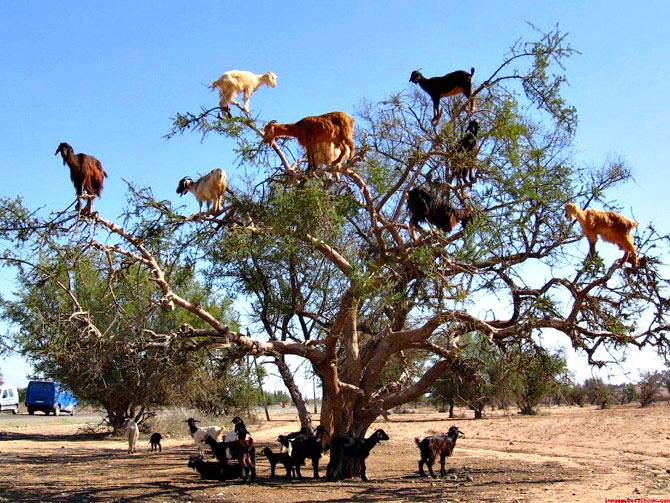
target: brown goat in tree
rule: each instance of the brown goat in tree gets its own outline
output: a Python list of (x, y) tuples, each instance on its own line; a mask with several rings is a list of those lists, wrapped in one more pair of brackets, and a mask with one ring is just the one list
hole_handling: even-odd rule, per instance
[[(319, 116), (308, 116), (295, 123), (281, 124), (273, 120), (266, 125), (264, 131), (264, 141), (270, 144), (278, 137), (295, 137), (306, 152), (309, 169), (315, 169), (321, 164), (328, 164), (332, 167), (339, 166), (344, 159), (350, 160), (354, 157), (355, 149), (353, 137), (354, 118), (343, 112), (330, 112)], [(336, 157), (328, 152), (340, 151)], [(328, 146), (332, 145), (331, 149), (324, 148), (324, 144)]]
[(570, 219), (575, 218), (581, 226), (583, 232), (590, 244), (589, 256), (595, 255), (595, 247), (599, 234), (604, 241), (616, 244), (619, 248), (625, 252), (623, 257), (624, 261), (629, 261), (635, 268), (638, 264), (637, 253), (630, 231), (636, 227), (637, 223), (617, 213), (610, 211), (602, 211), (591, 209), (582, 210), (573, 203), (568, 203), (565, 207), (566, 218)]
[(108, 177), (103, 169), (101, 163), (95, 158), (89, 155), (81, 153), (75, 154), (73, 149), (68, 143), (60, 143), (56, 150), (55, 155), (60, 153), (63, 159), (63, 163), (68, 165), (70, 169), (70, 177), (76, 191), (77, 197), (76, 210), (79, 211), (81, 207), (81, 198), (84, 192), (86, 192), (88, 199), (85, 212), (90, 214), (91, 210), (93, 197), (100, 197), (104, 183), (104, 178)]

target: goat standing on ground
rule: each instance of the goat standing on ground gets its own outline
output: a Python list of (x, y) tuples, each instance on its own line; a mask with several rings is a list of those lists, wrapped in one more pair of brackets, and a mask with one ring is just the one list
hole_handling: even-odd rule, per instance
[(185, 422), (188, 424), (190, 433), (202, 457), (204, 454), (202, 446), (203, 446), (205, 437), (208, 435), (217, 440), (221, 440), (223, 429), (218, 426), (196, 427), (197, 420), (193, 418), (188, 418)]
[(570, 219), (575, 218), (579, 223), (583, 232), (590, 244), (589, 256), (595, 255), (595, 247), (599, 234), (603, 240), (617, 245), (624, 252), (623, 261), (629, 261), (635, 268), (638, 264), (637, 253), (630, 231), (636, 227), (637, 223), (617, 213), (610, 211), (602, 211), (591, 209), (582, 210), (573, 203), (568, 203), (565, 208), (566, 218)]
[(294, 462), (289, 453), (285, 452), (275, 453), (268, 447), (262, 449), (262, 453), (267, 457), (271, 467), (271, 478), (275, 479), (275, 473), (276, 465), (280, 463), (284, 466), (286, 473), (285, 478), (289, 479), (295, 476), (295, 471)]
[(153, 433), (152, 433), (149, 440), (151, 453), (152, 452), (157, 451), (162, 452), (162, 450), (161, 441), (163, 437), (159, 432), (155, 432)]
[(305, 461), (308, 457), (312, 462), (315, 479), (319, 479), (319, 461), (323, 453), (329, 450), (331, 437), (327, 430), (323, 426), (319, 425), (313, 434), (310, 432), (298, 434), (291, 442), (291, 456), (298, 478), (303, 478), (299, 467), (305, 464)]
[(459, 221), (464, 228), (472, 218), (472, 211), (465, 209), (456, 209), (452, 207), (447, 203), (439, 200), (432, 194), (426, 190), (420, 187), (415, 187), (408, 192), (407, 206), (410, 216), (409, 228), (412, 239), (414, 239), (414, 228), (420, 228), (420, 222), (425, 221), (434, 225), (449, 234)]
[(124, 426), (126, 430), (126, 435), (128, 442), (128, 453), (133, 455), (136, 451), (136, 445), (139, 438), (139, 428), (137, 424), (134, 420), (130, 419), (125, 419)]
[(412, 71), (409, 81), (419, 85), (422, 89), (428, 93), (433, 102), (433, 115), (432, 124), (434, 125), (438, 122), (441, 115), (440, 108), (440, 98), (459, 94), (463, 94), (470, 102), (470, 113), (475, 112), (475, 98), (472, 94), (472, 79), (475, 69), (472, 67), (470, 73), (461, 70), (449, 73), (441, 77), (425, 78), (419, 70)]
[(207, 174), (201, 177), (195, 182), (189, 177), (182, 178), (179, 183), (176, 192), (182, 196), (189, 192), (193, 193), (199, 205), (199, 212), (202, 212), (203, 201), (207, 203), (208, 213), (215, 215), (221, 211), (224, 194), (227, 188), (227, 177), (225, 171), (219, 168), (215, 168)]
[(331, 112), (318, 116), (308, 116), (295, 123), (281, 124), (273, 120), (266, 124), (264, 131), (264, 141), (271, 145), (279, 137), (296, 137), (300, 145), (305, 149), (309, 168), (314, 169), (321, 165), (327, 164), (333, 167), (339, 167), (344, 159), (351, 160), (355, 152), (355, 146), (353, 136), (354, 118), (343, 112)]
[(358, 438), (342, 435), (334, 437), (332, 441), (330, 460), (327, 469), (327, 481), (335, 480), (336, 476), (336, 471), (344, 457), (356, 458), (360, 463), (360, 476), (363, 481), (367, 481), (365, 461), (374, 447), (382, 440), (389, 440), (388, 436), (383, 429), (377, 429), (369, 438)]
[(213, 453), (219, 462), (223, 465), (228, 465), (228, 452), (230, 452), (233, 458), (237, 460), (242, 474), (242, 480), (246, 481), (247, 476), (251, 473), (251, 482), (255, 481), (256, 474), (255, 465), (255, 454), (252, 458), (252, 450), (254, 450), (253, 441), (251, 437), (245, 438), (247, 433), (245, 428), (239, 438), (232, 442), (218, 442), (209, 435), (205, 436), (204, 442), (209, 445)]
[(77, 194), (76, 210), (79, 211), (81, 207), (81, 197), (85, 191), (89, 199), (85, 208), (85, 213), (91, 214), (92, 202), (93, 197), (100, 197), (103, 189), (104, 180), (107, 176), (100, 162), (94, 157), (81, 153), (75, 154), (73, 149), (68, 143), (60, 143), (54, 155), (61, 153), (63, 164), (67, 164), (70, 169), (70, 177)]
[(233, 103), (239, 107), (239, 103), (233, 98), (240, 92), (244, 92), (244, 103), (243, 108), (245, 112), (249, 113), (249, 101), (251, 96), (260, 86), (264, 84), (273, 89), (276, 85), (276, 76), (273, 72), (268, 72), (258, 75), (248, 71), (231, 70), (225, 73), (218, 79), (213, 81), (210, 86), (211, 90), (218, 89), (220, 94), (220, 107), (230, 115), (229, 103)]
[(436, 476), (433, 470), (433, 465), (436, 459), (439, 455), (441, 464), (440, 475), (446, 477), (445, 462), (445, 458), (451, 455), (456, 444), (457, 438), (465, 435), (455, 426), (451, 426), (446, 435), (437, 435), (426, 437), (421, 441), (417, 436), (414, 441), (420, 450), (421, 458), (419, 461), (419, 471), (421, 476), (425, 477), (426, 475), (423, 469), (423, 465), (426, 464), (432, 477), (435, 478)]
[(455, 157), (456, 166), (452, 166), (452, 173), (449, 182), (454, 178), (462, 183), (474, 182), (474, 175), (473, 171), (474, 159), (476, 155), (476, 146), (479, 129), (479, 122), (476, 120), (471, 120), (468, 125), (465, 133), (455, 146), (453, 150), (456, 155)]

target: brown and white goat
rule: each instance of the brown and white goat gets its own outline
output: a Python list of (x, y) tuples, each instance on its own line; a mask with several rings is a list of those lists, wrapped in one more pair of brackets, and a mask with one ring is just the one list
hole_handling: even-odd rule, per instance
[(318, 116), (308, 116), (295, 123), (281, 124), (273, 120), (266, 125), (264, 131), (264, 141), (270, 144), (277, 138), (284, 137), (296, 137), (300, 145), (305, 149), (309, 168), (314, 169), (321, 165), (328, 165), (332, 167), (339, 167), (344, 159), (350, 160), (354, 157), (355, 149), (353, 136), (354, 118), (343, 112), (331, 112)]
[(277, 80), (276, 75), (272, 72), (268, 72), (258, 75), (248, 71), (231, 70), (225, 73), (210, 84), (210, 89), (218, 89), (220, 94), (220, 107), (230, 115), (229, 104), (232, 103), (239, 106), (239, 104), (234, 98), (240, 92), (244, 92), (244, 101), (243, 108), (248, 114), (249, 110), (249, 101), (251, 96), (260, 86), (264, 84), (274, 89)]
[(436, 476), (433, 470), (433, 465), (438, 455), (440, 459), (440, 476), (446, 476), (445, 463), (445, 458), (451, 456), (457, 440), (459, 436), (465, 436), (456, 426), (451, 426), (446, 435), (436, 435), (425, 437), (422, 441), (416, 436), (415, 442), (421, 453), (421, 458), (419, 461), (419, 471), (421, 476), (425, 477), (426, 475), (423, 469), (423, 465), (426, 464), (432, 477), (435, 478)]
[(590, 244), (589, 257), (595, 254), (595, 247), (598, 237), (601, 236), (603, 240), (617, 245), (624, 252), (623, 261), (629, 261), (635, 268), (638, 264), (637, 252), (630, 231), (636, 227), (637, 223), (617, 213), (610, 211), (601, 211), (593, 209), (588, 209), (584, 210), (578, 207), (573, 203), (568, 203), (565, 207), (566, 218), (570, 219), (575, 218), (579, 223), (583, 232)]
[(77, 194), (76, 210), (79, 211), (81, 207), (81, 198), (84, 192), (86, 192), (88, 199), (84, 212), (90, 214), (92, 206), (92, 200), (95, 196), (100, 197), (103, 189), (104, 180), (107, 176), (101, 164), (95, 157), (81, 153), (75, 154), (73, 148), (68, 144), (64, 142), (59, 144), (54, 155), (62, 154), (63, 164), (68, 165), (70, 170), (70, 177)]
[(192, 192), (199, 204), (199, 211), (202, 212), (202, 206), (205, 201), (207, 204), (208, 212), (212, 214), (217, 214), (221, 211), (224, 194), (227, 188), (227, 177), (225, 172), (220, 168), (215, 168), (207, 174), (201, 177), (195, 182), (189, 177), (182, 178), (179, 183), (176, 192), (182, 196), (189, 192)]
[(425, 78), (419, 70), (412, 71), (409, 81), (418, 84), (431, 98), (433, 102), (433, 115), (432, 124), (434, 125), (438, 122), (441, 115), (440, 108), (440, 98), (462, 94), (470, 101), (470, 113), (475, 112), (476, 101), (474, 96), (472, 96), (472, 79), (475, 69), (472, 67), (470, 73), (462, 70), (452, 72), (440, 77)]

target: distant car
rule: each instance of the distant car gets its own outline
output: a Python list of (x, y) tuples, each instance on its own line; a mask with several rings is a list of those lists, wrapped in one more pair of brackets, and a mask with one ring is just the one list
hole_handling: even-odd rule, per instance
[(18, 414), (19, 397), (18, 392), (16, 387), (7, 385), (0, 385), (0, 411), (10, 410), (14, 414)]
[(33, 415), (35, 411), (41, 411), (48, 415), (52, 413), (57, 416), (62, 412), (67, 412), (74, 416), (77, 401), (73, 394), (67, 390), (61, 385), (52, 381), (29, 381), (27, 389), (25, 403), (29, 414)]

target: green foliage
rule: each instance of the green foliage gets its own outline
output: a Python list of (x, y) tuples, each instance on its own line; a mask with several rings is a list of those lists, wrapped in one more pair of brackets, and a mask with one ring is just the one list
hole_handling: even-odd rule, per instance
[(517, 404), (522, 414), (535, 414), (537, 405), (545, 398), (560, 387), (562, 375), (566, 372), (566, 361), (564, 355), (560, 352), (553, 354), (535, 347), (519, 348), (512, 353), (510, 364), (514, 370), (511, 375), (511, 387)]
[(663, 373), (656, 371), (643, 371), (640, 376), (638, 397), (641, 407), (646, 407), (652, 404), (658, 399), (659, 393), (663, 385)]

